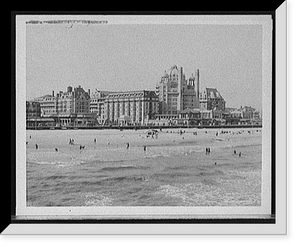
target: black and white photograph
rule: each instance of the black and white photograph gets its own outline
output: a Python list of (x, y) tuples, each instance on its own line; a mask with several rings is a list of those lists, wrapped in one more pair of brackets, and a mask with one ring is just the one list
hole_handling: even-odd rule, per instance
[(39, 207), (54, 206), (261, 206), (262, 174), (262, 25), (175, 25), (171, 24), (113, 25), (78, 22), (41, 23), (33, 21), (26, 24), (26, 205)]
[(248, 15), (27, 15), (17, 16), (16, 107), (16, 151), (23, 155), (16, 157), (16, 220), (62, 220), (135, 221), (159, 223), (164, 221), (195, 223), (242, 219), (254, 223), (275, 223), (274, 179), (274, 103), (274, 16), (266, 14)]

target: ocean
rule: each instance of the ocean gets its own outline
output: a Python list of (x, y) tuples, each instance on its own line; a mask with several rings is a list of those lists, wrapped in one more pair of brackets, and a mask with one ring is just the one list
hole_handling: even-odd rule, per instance
[[(261, 128), (247, 129), (164, 129), (155, 136), (147, 138), (145, 130), (26, 130), (26, 206), (174, 206), (261, 206), (262, 136)], [(206, 148), (210, 148), (210, 153), (206, 154)], [(70, 139), (75, 141), (70, 145)]]

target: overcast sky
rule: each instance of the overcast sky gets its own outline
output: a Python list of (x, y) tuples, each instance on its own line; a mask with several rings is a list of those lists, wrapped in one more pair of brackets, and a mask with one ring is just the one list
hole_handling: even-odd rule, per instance
[(66, 91), (67, 86), (75, 87), (81, 85), (85, 90), (92, 89), (116, 91), (137, 90), (154, 90), (164, 72), (174, 65), (181, 67), (188, 78), (196, 69), (200, 69), (200, 88), (210, 87), (217, 88), (226, 101), (226, 107), (236, 107), (247, 105), (260, 109), (262, 100), (262, 29), (260, 25), (156, 25), (152, 24), (144, 25), (89, 25), (75, 24), (71, 25), (59, 24), (54, 25), (36, 24), (27, 24), (26, 37), (26, 99), (31, 100), (36, 97), (60, 91)]

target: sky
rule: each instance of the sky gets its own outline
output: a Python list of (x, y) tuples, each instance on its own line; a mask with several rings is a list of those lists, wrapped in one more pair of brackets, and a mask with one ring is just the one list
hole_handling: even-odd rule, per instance
[(261, 110), (262, 96), (262, 27), (258, 25), (221, 25), (155, 24), (91, 25), (75, 24), (71, 25), (63, 24), (52, 25), (38, 24), (26, 24), (26, 99), (31, 100), (37, 97), (60, 91), (66, 91), (68, 86), (76, 87), (80, 84), (86, 91), (90, 89), (92, 93), (95, 89), (113, 91), (140, 90), (154, 90), (165, 70), (169, 70), (172, 66), (183, 67), (184, 72), (188, 78), (194, 73), (196, 69), (200, 69), (200, 89), (207, 87), (217, 88), (226, 102), (226, 107), (251, 106)]

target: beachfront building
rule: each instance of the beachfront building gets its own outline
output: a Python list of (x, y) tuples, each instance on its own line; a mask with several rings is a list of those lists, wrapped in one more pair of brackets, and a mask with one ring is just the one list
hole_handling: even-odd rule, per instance
[(57, 125), (68, 126), (74, 126), (90, 124), (95, 124), (94, 116), (90, 112), (90, 93), (88, 89), (88, 93), (80, 86), (73, 88), (69, 85), (66, 92), (60, 91), (55, 95), (53, 90), (51, 95), (47, 95), (40, 97), (36, 98), (35, 101), (39, 102), (41, 107), (41, 117), (48, 118), (54, 118)]
[(41, 116), (41, 109), (40, 102), (34, 101), (26, 101), (26, 119), (31, 118), (37, 118)]
[(75, 87), (73, 90), (71, 86), (69, 86), (68, 88), (67, 86), (67, 91), (65, 92), (60, 91), (57, 95), (57, 100), (58, 104), (57, 113), (60, 115), (85, 114), (89, 114), (90, 112), (90, 98), (89, 93), (84, 90), (81, 86)]
[(187, 108), (186, 110), (180, 111), (178, 120), (176, 122), (177, 124), (182, 125), (212, 125), (217, 123), (218, 124), (222, 123), (217, 121), (221, 119), (220, 116), (220, 111), (206, 110), (195, 109)]
[(221, 111), (225, 111), (225, 108), (226, 102), (219, 92), (216, 88), (205, 88), (205, 90), (204, 91), (200, 93), (199, 104), (200, 111), (201, 110), (206, 110)]
[(41, 112), (42, 112), (41, 116), (45, 117), (49, 117), (63, 115), (81, 114), (85, 114), (90, 112), (89, 105), (89, 101), (90, 97), (87, 91), (86, 93), (83, 88), (79, 86), (73, 89), (69, 85), (66, 92), (60, 91), (55, 95), (53, 90), (52, 95), (47, 95), (40, 97), (36, 98), (35, 101), (39, 102), (41, 107)]
[(141, 91), (136, 91), (116, 92), (108, 94), (105, 98), (104, 105), (103, 117), (100, 118), (105, 119), (104, 125), (142, 125), (147, 124), (150, 120), (154, 119), (156, 113), (158, 113), (158, 98), (154, 91), (140, 90)]
[(110, 91), (102, 91), (95, 89), (95, 91), (91, 94), (90, 99), (90, 113), (95, 115), (99, 124), (101, 125), (104, 124), (105, 120), (105, 106), (105, 100), (108, 95), (109, 94), (114, 92)]
[(254, 107), (253, 109), (251, 106), (242, 106), (238, 109), (241, 111), (242, 115), (241, 117), (244, 119), (252, 119), (253, 117), (254, 112), (256, 111)]
[(179, 112), (188, 108), (199, 108), (199, 72), (198, 68), (195, 72), (195, 74), (188, 77), (184, 74), (182, 66), (179, 68), (175, 65), (165, 72), (160, 81), (156, 86), (156, 94), (158, 95), (159, 103), (159, 114), (172, 114), (178, 116)]
[(57, 114), (58, 103), (57, 98), (58, 97), (54, 96), (54, 92), (53, 90), (52, 95), (48, 94), (34, 99), (34, 101), (39, 102), (41, 109), (41, 117), (49, 117)]

